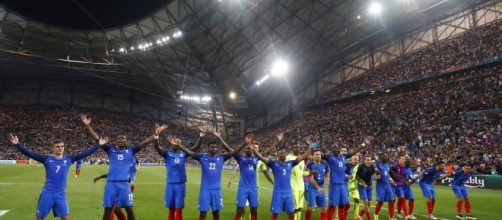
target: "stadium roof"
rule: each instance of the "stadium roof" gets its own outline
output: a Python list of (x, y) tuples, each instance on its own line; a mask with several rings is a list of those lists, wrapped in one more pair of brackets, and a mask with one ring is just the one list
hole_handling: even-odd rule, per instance
[[(7, 0), (2, 0), (0, 10), (1, 27), (0, 62), (5, 63), (0, 68), (33, 74), (34, 70), (60, 74), (77, 75), (126, 85), (173, 100), (177, 90), (183, 89), (186, 94), (222, 94), (224, 105), (231, 111), (245, 110), (249, 112), (256, 112), (263, 107), (289, 99), (327, 70), (337, 65), (346, 65), (355, 51), (362, 47), (375, 46), (389, 41), (396, 35), (410, 31), (437, 18), (484, 1), (451, 0), (429, 0), (413, 1), (381, 0), (386, 6), (384, 14), (378, 20), (367, 15), (367, 7), (370, 1), (364, 0), (187, 0), (157, 1), (141, 7), (132, 3), (137, 1), (110, 1), (114, 4), (94, 4), (99, 1), (57, 1), (58, 5), (48, 4), (55, 1), (39, 1), (28, 10)], [(279, 58), (288, 60), (292, 66), (286, 82), (270, 81), (258, 87), (254, 84), (267, 73), (273, 61)], [(235, 102), (225, 97), (231, 91), (235, 91), (239, 97)]]

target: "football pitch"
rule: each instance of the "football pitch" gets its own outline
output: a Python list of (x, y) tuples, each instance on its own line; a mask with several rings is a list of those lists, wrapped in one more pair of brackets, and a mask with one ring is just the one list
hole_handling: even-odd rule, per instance
[[(38, 197), (45, 179), (44, 166), (26, 165), (0, 165), (0, 220), (29, 220), (34, 218)], [(80, 178), (74, 178), (75, 167), (73, 166), (68, 175), (68, 181), (67, 196), (70, 208), (70, 217), (74, 220), (88, 220), (101, 219), (102, 213), (102, 198), (105, 181), (102, 180), (94, 185), (92, 181), (95, 176), (106, 173), (108, 166), (89, 166), (83, 165)], [(136, 187), (134, 193), (134, 201), (136, 218), (140, 220), (162, 220), (167, 219), (167, 210), (163, 206), (165, 182), (165, 167), (140, 167), (137, 174)], [(501, 219), (497, 211), (502, 205), (502, 191), (475, 189), (469, 189), (470, 198), (473, 208), (473, 215), (481, 219)], [(198, 195), (200, 184), (200, 168), (187, 168), (187, 185), (184, 214), (184, 219), (193, 220), (198, 219)], [(455, 219), (456, 209), (456, 199), (449, 187), (436, 186), (437, 199), (435, 211), (435, 216), (444, 219)], [(222, 181), (224, 208), (220, 215), (220, 220), (232, 220), (235, 212), (235, 195), (237, 190), (238, 176), (229, 189), (226, 184), (232, 171), (224, 171)], [(261, 205), (258, 211), (258, 219), (270, 219), (271, 184), (267, 182), (264, 176), (260, 174), (261, 187), (260, 192), (260, 199)], [(418, 219), (425, 219), (426, 209), (424, 200), (418, 187), (414, 185), (414, 191), (416, 199), (414, 212)], [(387, 210), (383, 209), (380, 214), (380, 219), (387, 219)], [(319, 212), (317, 208), (312, 219), (319, 219)], [(287, 219), (286, 214), (281, 214), (280, 219)], [(352, 220), (352, 206), (348, 218)], [(209, 212), (207, 219), (213, 219)], [(47, 219), (54, 219), (51, 213)]]

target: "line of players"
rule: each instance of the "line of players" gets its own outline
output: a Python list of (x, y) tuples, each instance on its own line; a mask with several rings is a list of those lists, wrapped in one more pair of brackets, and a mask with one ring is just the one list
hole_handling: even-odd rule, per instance
[[(308, 207), (305, 220), (311, 220), (311, 209), (317, 206), (321, 209), (321, 220), (327, 219), (331, 220), (338, 206), (338, 216), (340, 220), (347, 219), (346, 213), (350, 206), (350, 201), (355, 203), (353, 219), (372, 219), (369, 209), (373, 193), (372, 179), (376, 179), (376, 186), (377, 204), (372, 218), (378, 220), (380, 211), (384, 202), (388, 203), (389, 218), (394, 220), (394, 205), (397, 200), (398, 218), (417, 219), (413, 214), (414, 202), (414, 197), (411, 185), (418, 181), (424, 197), (427, 202), (427, 219), (437, 219), (433, 214), (436, 198), (434, 188), (434, 183), (448, 177), (453, 177), (452, 189), (457, 199), (457, 219), (477, 219), (471, 215), (471, 207), (466, 188), (465, 183), (473, 172), (469, 164), (462, 164), (460, 170), (450, 174), (444, 174), (445, 166), (444, 162), (439, 161), (414, 177), (412, 170), (417, 168), (416, 164), (412, 165), (410, 157), (400, 156), (395, 164), (391, 165), (386, 155), (380, 155), (378, 161), (374, 162), (371, 155), (365, 155), (363, 164), (359, 164), (359, 154), (348, 154), (346, 149), (342, 148), (338, 156), (332, 155), (321, 156), (321, 151), (314, 152), (313, 162), (306, 167), (312, 172), (307, 194)], [(330, 185), (329, 206), (326, 219), (322, 216), (326, 205), (326, 200), (324, 192), (325, 179), (329, 178), (329, 172), (332, 179), (327, 181)], [(462, 216), (462, 207), (465, 202), (466, 216)], [(361, 211), (359, 205), (360, 201), (364, 202)], [(349, 158), (350, 162), (346, 163), (344, 158)], [(312, 174), (313, 170), (320, 175)], [(341, 188), (340, 192), (336, 188)]]
[[(357, 212), (360, 219), (364, 216), (371, 220), (369, 209), (371, 198), (371, 177), (376, 177), (377, 204), (374, 217), (378, 220), (378, 214), (384, 202), (389, 202), (389, 217), (393, 219), (395, 198), (398, 198), (398, 209), (402, 208), (406, 219), (416, 219), (407, 209), (405, 199), (413, 202), (411, 189), (407, 189), (411, 180), (420, 179), (420, 186), (427, 201), (429, 219), (437, 219), (432, 214), (435, 203), (435, 196), (433, 182), (448, 176), (440, 174), (444, 171), (444, 163), (439, 162), (412, 179), (407, 174), (404, 157), (399, 159), (398, 165), (391, 168), (388, 157), (380, 155), (380, 159), (375, 165), (371, 165), (371, 157), (365, 157), (364, 165), (347, 168), (346, 158), (351, 158), (354, 153), (347, 153), (346, 148), (332, 149), (333, 155), (322, 155), (316, 144), (307, 139), (308, 150), (296, 158), (288, 160), (286, 150), (280, 148), (277, 152), (277, 160), (268, 159), (259, 152), (253, 134), (248, 134), (242, 144), (234, 150), (228, 146), (217, 131), (211, 131), (205, 126), (198, 128), (201, 132), (196, 145), (190, 149), (181, 145), (181, 141), (172, 135), (167, 136), (167, 140), (171, 146), (172, 150), (164, 150), (158, 141), (160, 133), (168, 127), (156, 125), (153, 134), (138, 145), (128, 148), (126, 136), (121, 135), (117, 137), (116, 145), (108, 144), (109, 138), (100, 138), (90, 125), (91, 120), (82, 114), (81, 119), (86, 131), (97, 144), (79, 155), (63, 157), (64, 144), (61, 140), (53, 143), (53, 156), (40, 155), (30, 151), (19, 143), (18, 137), (10, 134), (9, 139), (22, 153), (44, 164), (46, 171), (46, 182), (39, 199), (36, 220), (44, 219), (52, 209), (54, 216), (65, 220), (69, 219), (69, 210), (66, 198), (66, 175), (72, 163), (88, 156), (100, 148), (107, 152), (110, 163), (103, 198), (104, 215), (102, 220), (109, 220), (113, 207), (125, 208), (128, 220), (135, 219), (133, 208), (133, 196), (129, 183), (129, 168), (135, 154), (154, 141), (157, 152), (164, 157), (167, 170), (165, 196), (165, 207), (169, 209), (168, 220), (181, 220), (184, 206), (186, 176), (185, 163), (189, 156), (200, 163), (202, 172), (201, 185), (199, 196), (199, 220), (205, 220), (207, 213), (210, 209), (215, 220), (219, 220), (219, 212), (223, 207), (223, 200), (221, 190), (221, 175), (225, 161), (233, 157), (237, 160), (240, 168), (240, 178), (237, 196), (237, 209), (234, 219), (241, 219), (247, 202), (250, 206), (251, 220), (256, 220), (258, 204), (257, 166), (259, 159), (271, 169), (275, 178), (271, 206), (272, 220), (276, 220), (281, 212), (286, 212), (289, 220), (295, 220), (295, 214), (301, 211), (300, 206), (295, 207), (299, 202), (290, 182), (293, 168), (307, 159), (314, 152), (314, 162), (308, 165), (309, 174), (313, 180), (307, 190), (308, 199), (307, 220), (311, 217), (312, 209), (315, 205), (321, 209), (321, 219), (333, 219), (338, 207), (338, 218), (342, 220), (347, 219), (347, 214), (350, 207), (349, 198), (349, 186), (353, 194), (359, 193), (364, 203), (363, 209)], [(463, 219), (460, 213), (462, 201), (466, 203), (467, 219), (476, 219), (470, 215), (470, 205), (464, 183), (470, 174), (469, 167), (464, 165), (464, 170), (455, 173), (452, 186), (459, 200), (457, 205), (460, 209), (457, 218)], [(210, 141), (208, 153), (195, 153), (206, 134), (214, 135), (229, 154), (217, 154), (218, 144)], [(326, 210), (324, 187), (324, 178), (329, 174), (329, 203)], [(283, 138), (283, 134), (279, 134), (272, 145), (263, 152), (270, 153)], [(368, 144), (366, 139), (361, 147), (354, 152), (360, 152), (364, 146)], [(238, 154), (243, 149), (245, 154)], [(354, 179), (358, 182), (354, 186)]]

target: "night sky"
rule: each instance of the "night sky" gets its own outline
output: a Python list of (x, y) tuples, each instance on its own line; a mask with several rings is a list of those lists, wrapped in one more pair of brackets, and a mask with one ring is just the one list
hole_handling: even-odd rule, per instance
[(83, 7), (106, 29), (125, 25), (136, 21), (155, 12), (166, 5), (171, 0), (0, 0), (0, 4), (17, 13), (34, 20), (44, 23), (65, 28), (91, 30), (102, 29), (74, 2), (77, 1)]

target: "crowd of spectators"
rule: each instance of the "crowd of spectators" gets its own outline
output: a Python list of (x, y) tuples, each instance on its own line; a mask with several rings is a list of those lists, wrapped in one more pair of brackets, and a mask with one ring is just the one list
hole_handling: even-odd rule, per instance
[(502, 57), (502, 20), (498, 20), (486, 25), (471, 29), (451, 38), (438, 41), (416, 51), (402, 56), (355, 77), (334, 88), (330, 91), (324, 94), (319, 100), (323, 101), (342, 98), (354, 93), (391, 86), (397, 83), (411, 81), (439, 74), (447, 70), (460, 68), (466, 65), (477, 65), (483, 63), (487, 58)]
[[(59, 139), (63, 140), (66, 146), (65, 151), (67, 155), (75, 154), (85, 149), (94, 143), (86, 133), (80, 121), (80, 114), (86, 114), (91, 118), (93, 127), (99, 135), (110, 137), (112, 141), (119, 135), (126, 135), (129, 144), (138, 144), (152, 134), (155, 123), (162, 123), (162, 122), (133, 117), (118, 113), (101, 110), (81, 109), (65, 107), (29, 106), (0, 106), (0, 137), (0, 159), (12, 159), (16, 160), (27, 159), (26, 157), (18, 152), (16, 148), (11, 146), (6, 137), (8, 133), (16, 134), (20, 139), (20, 141), (31, 149), (39, 153), (46, 154), (52, 154), (51, 144), (54, 139)], [(181, 139), (183, 144), (189, 144), (197, 139), (198, 135), (198, 131), (194, 129), (180, 127), (174, 125), (170, 125), (166, 132), (167, 133), (174, 135)], [(140, 162), (157, 163), (163, 160), (151, 145), (137, 154), (137, 157)], [(99, 151), (88, 158), (88, 162), (100, 164), (104, 164), (108, 163), (108, 159), (103, 151)], [(162, 139), (161, 142), (166, 148), (166, 142)]]
[(266, 131), (257, 132), (257, 140), (267, 140), (261, 145), (269, 145), (275, 133), (284, 132), (286, 136), (283, 147), (290, 147), (294, 143), (304, 143), (303, 139), (307, 137), (317, 140), (326, 151), (334, 151), (342, 147), (353, 149), (359, 146), (365, 137), (370, 137), (372, 145), (365, 148), (363, 153), (371, 155), (377, 158), (382, 153), (390, 154), (390, 158), (396, 159), (398, 155), (409, 155), (424, 163), (438, 160), (442, 160), (456, 164), (463, 162), (469, 162), (476, 165), (477, 172), (488, 174), (497, 172), (502, 174), (502, 114), (499, 110), (502, 106), (502, 69), (500, 65), (479, 70), (466, 71), (448, 76), (430, 80), (405, 91), (396, 91), (377, 93), (362, 98), (317, 108)]

